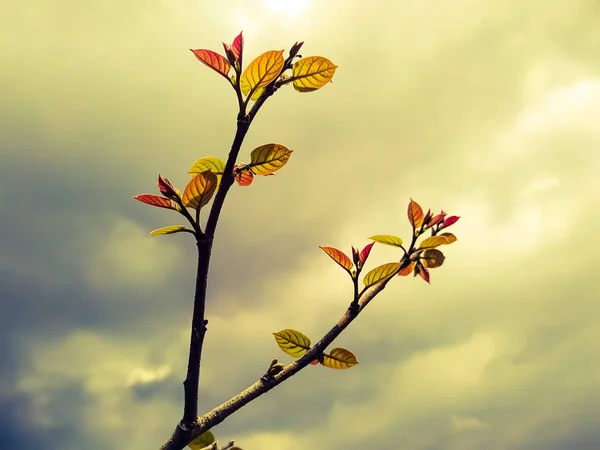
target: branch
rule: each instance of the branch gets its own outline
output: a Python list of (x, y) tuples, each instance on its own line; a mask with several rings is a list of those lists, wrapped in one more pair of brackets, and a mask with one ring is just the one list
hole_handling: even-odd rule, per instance
[[(227, 195), (228, 191), (234, 182), (234, 167), (245, 137), (254, 118), (267, 99), (275, 93), (278, 87), (275, 79), (265, 89), (253, 106), (248, 114), (246, 114), (246, 104), (241, 105), (238, 115), (236, 132), (223, 174), (208, 217), (205, 233), (201, 233), (198, 221), (196, 221), (196, 231), (198, 251), (198, 262), (191, 335), (187, 374), (184, 383), (184, 410), (183, 417), (178, 427), (184, 430), (188, 430), (197, 425), (198, 411), (198, 396), (200, 377), (200, 367), (203, 344), (208, 322), (205, 318), (206, 302), (206, 292), (210, 259), (213, 240), (219, 217)], [(290, 56), (285, 62), (282, 72), (291, 66), (294, 57)], [(238, 96), (241, 96), (239, 81), (234, 87)]]
[[(351, 305), (344, 314), (325, 336), (300, 358), (287, 365), (278, 375), (271, 379), (261, 378), (245, 390), (199, 418), (197, 423), (190, 429), (183, 429), (180, 424), (175, 430), (171, 438), (161, 446), (159, 450), (181, 450), (196, 437), (224, 421), (228, 417), (253, 400), (274, 388), (307, 366), (321, 355), (325, 350), (350, 324), (364, 309), (376, 295), (380, 293), (391, 279), (382, 282), (365, 292), (356, 308)], [(410, 258), (403, 258), (402, 269), (410, 264)]]

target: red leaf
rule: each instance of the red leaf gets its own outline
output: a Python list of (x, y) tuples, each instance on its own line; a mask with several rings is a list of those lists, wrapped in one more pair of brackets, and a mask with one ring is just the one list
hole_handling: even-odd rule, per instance
[(367, 245), (366, 245), (360, 253), (359, 259), (362, 265), (363, 264), (364, 264), (368, 257), (373, 246), (375, 242), (373, 242)]
[(231, 46), (231, 49), (235, 56), (238, 61), (240, 60), (243, 52), (243, 48), (244, 42), (242, 32), (240, 32), (240, 33), (234, 40)]
[(431, 219), (428, 226), (431, 227), (432, 227), (438, 223), (443, 221), (446, 215), (446, 213), (442, 211), (440, 214), (438, 214)]
[(199, 60), (204, 64), (217, 72), (227, 78), (231, 66), (225, 57), (211, 50), (199, 49), (196, 50), (190, 49), (197, 58)]
[(143, 203), (153, 206), (160, 207), (168, 209), (176, 209), (172, 205), (170, 200), (166, 198), (159, 196), (151, 194), (141, 194), (134, 197), (133, 198)]
[(424, 216), (423, 211), (420, 205), (416, 202), (411, 199), (408, 208), (408, 218), (414, 230), (419, 229), (423, 223)]
[(418, 274), (422, 279), (428, 283), (430, 283), (430, 279), (429, 272), (422, 264), (418, 263), (415, 268), (415, 274)]
[(174, 200), (180, 197), (178, 194), (175, 187), (169, 179), (165, 177), (163, 177), (159, 174), (158, 180), (157, 182), (157, 186), (160, 192), (166, 197)]
[(457, 222), (460, 217), (461, 216), (450, 216), (443, 221), (442, 227), (445, 228), (450, 226)]

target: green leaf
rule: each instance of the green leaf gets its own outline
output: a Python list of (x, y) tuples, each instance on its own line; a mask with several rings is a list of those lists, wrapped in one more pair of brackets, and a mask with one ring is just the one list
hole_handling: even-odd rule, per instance
[(282, 350), (290, 356), (298, 358), (305, 354), (311, 348), (311, 342), (309, 338), (297, 330), (291, 329), (285, 329), (273, 334), (277, 343)]
[(282, 145), (272, 143), (258, 147), (251, 152), (251, 161), (249, 165), (252, 169), (252, 172), (257, 175), (269, 175), (281, 169), (288, 161), (293, 151), (288, 149)]
[(323, 365), (330, 368), (337, 369), (346, 369), (352, 367), (358, 363), (356, 356), (350, 351), (346, 349), (342, 348), (334, 348), (328, 353), (324, 353)]
[(390, 278), (396, 274), (400, 268), (402, 264), (395, 262), (391, 263), (387, 263), (377, 267), (366, 274), (364, 278), (364, 283), (366, 287), (370, 287), (378, 283)]
[(375, 235), (368, 238), (369, 239), (373, 240), (376, 242), (387, 245), (397, 247), (401, 247), (403, 242), (401, 238), (391, 235)]
[(154, 230), (149, 234), (152, 236), (163, 235), (172, 234), (180, 232), (193, 232), (185, 227), (186, 226), (180, 225), (171, 225), (173, 226), (168, 226), (164, 227)]
[(208, 430), (201, 434), (192, 441), (192, 442), (187, 446), (193, 450), (199, 450), (215, 442), (215, 438), (213, 434), (210, 430)]
[(224, 172), (225, 168), (225, 162), (219, 158), (211, 156), (201, 158), (195, 161), (188, 173), (193, 176), (194, 176), (207, 170), (209, 170), (217, 175), (217, 184), (219, 183)]

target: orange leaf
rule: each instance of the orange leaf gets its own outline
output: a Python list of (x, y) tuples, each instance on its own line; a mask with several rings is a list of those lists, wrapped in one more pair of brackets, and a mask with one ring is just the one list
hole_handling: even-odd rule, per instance
[(184, 191), (182, 199), (184, 205), (196, 209), (196, 210), (206, 205), (210, 200), (215, 191), (217, 184), (217, 177), (211, 170), (207, 170), (197, 175), (189, 182)]
[(255, 90), (266, 86), (278, 77), (282, 70), (284, 65), (283, 50), (279, 51), (268, 51), (261, 55), (251, 62), (242, 74), (240, 79), (240, 83), (243, 94), (247, 95)]
[(143, 203), (148, 204), (152, 206), (160, 207), (168, 209), (176, 209), (172, 205), (171, 200), (163, 197), (151, 194), (141, 194), (133, 197), (133, 198)]
[(320, 248), (338, 264), (342, 267), (349, 272), (353, 268), (353, 264), (349, 257), (341, 251), (337, 249), (332, 247), (320, 246)]
[(240, 186), (247, 186), (251, 185), (253, 181), (254, 175), (250, 169), (246, 168), (235, 173), (234, 179), (238, 184)]
[(190, 49), (197, 58), (199, 60), (204, 64), (217, 72), (229, 80), (228, 75), (231, 66), (225, 57), (211, 50), (199, 49), (196, 50)]
[(415, 262), (412, 262), (412, 263), (402, 269), (398, 272), (398, 276), (406, 276), (410, 274), (412, 272), (415, 265)]
[(296, 91), (301, 92), (311, 92), (321, 88), (331, 81), (337, 67), (332, 62), (325, 58), (316, 56), (310, 56), (312, 57), (302, 58), (292, 65), (292, 75), (293, 85)]
[(414, 230), (419, 229), (423, 223), (424, 216), (423, 211), (419, 204), (411, 199), (408, 208), (408, 218)]

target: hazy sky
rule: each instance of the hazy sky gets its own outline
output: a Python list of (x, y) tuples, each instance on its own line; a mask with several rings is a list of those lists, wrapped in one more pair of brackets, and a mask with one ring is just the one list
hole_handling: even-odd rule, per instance
[[(217, 235), (211, 269), (208, 332), (202, 369), (201, 410), (206, 412), (261, 377), (273, 356), (289, 363), (270, 333), (296, 327), (316, 340), (336, 322), (351, 299), (350, 282), (317, 246), (364, 246), (372, 234), (410, 235), (405, 209), (411, 196), (424, 207), (462, 216), (453, 229), (459, 241), (445, 249), (446, 263), (432, 272), (431, 286), (411, 277), (396, 279), (335, 344), (352, 349), (362, 363), (346, 372), (312, 366), (243, 409), (213, 431), (222, 440), (234, 439), (245, 450), (286, 449), (361, 450), (365, 448), (417, 450), (588, 450), (600, 446), (600, 282), (597, 275), (600, 216), (600, 3), (596, 0), (439, 0), (399, 1), (380, 0), (114, 1), (34, 0), (4, 4), (0, 22), (0, 309), (0, 448), (10, 450), (145, 450), (159, 447), (181, 416), (195, 268), (195, 247), (189, 234), (150, 238), (151, 229), (182, 222), (177, 214), (136, 203), (131, 196), (153, 190), (159, 172), (184, 188), (192, 161), (208, 154), (225, 158), (234, 135), (236, 96), (224, 80), (198, 62), (188, 48), (220, 48), (244, 30), (247, 61), (265, 51), (287, 49), (297, 40), (305, 40), (302, 56), (323, 55), (339, 66), (332, 84), (315, 93), (299, 94), (289, 87), (278, 92), (258, 115), (242, 150), (242, 161), (258, 146), (273, 141), (295, 150), (287, 166), (274, 177), (258, 178), (250, 188), (232, 188)], [(391, 248), (374, 247), (372, 265), (398, 257)]]

